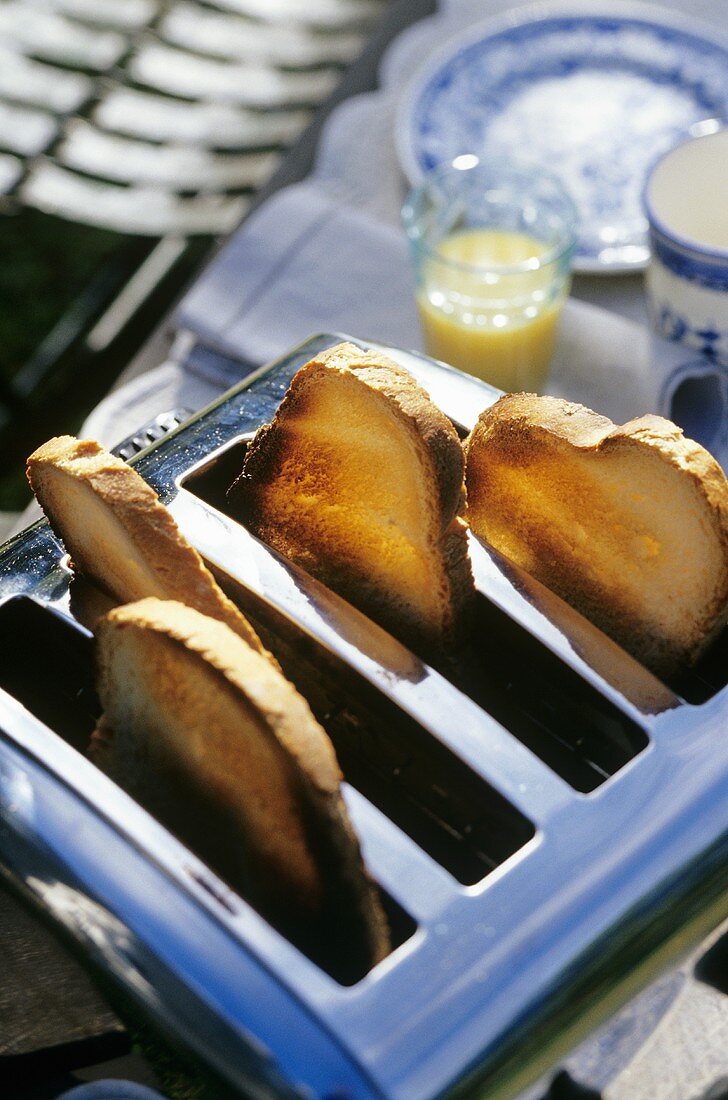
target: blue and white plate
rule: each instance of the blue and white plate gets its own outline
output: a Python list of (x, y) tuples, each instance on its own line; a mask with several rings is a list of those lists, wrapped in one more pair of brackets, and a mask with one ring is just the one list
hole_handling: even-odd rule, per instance
[(504, 21), (471, 27), (466, 34), (447, 43), (415, 76), (401, 100), (396, 129), (398, 150), (403, 169), (414, 184), (426, 171), (461, 154), (528, 160), (558, 173), (573, 196), (580, 213), (580, 238), (574, 263), (576, 270), (596, 273), (632, 270), (645, 266), (649, 255), (640, 197), (647, 167), (664, 151), (689, 133), (707, 132), (728, 118), (728, 39), (718, 43), (713, 28), (698, 28), (641, 3), (597, 11), (541, 7)]

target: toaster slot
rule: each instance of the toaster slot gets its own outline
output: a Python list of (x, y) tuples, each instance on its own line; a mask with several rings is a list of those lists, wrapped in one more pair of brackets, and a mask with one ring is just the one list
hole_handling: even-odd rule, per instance
[(525, 845), (536, 834), (533, 824), (485, 780), (337, 655), (320, 645), (293, 621), (224, 574), (217, 577), (250, 619), (268, 647), (274, 652), (288, 678), (297, 686), (332, 739), (345, 778), (460, 883), (473, 886)]
[(695, 977), (702, 982), (714, 988), (728, 997), (728, 930), (725, 930), (700, 959), (695, 968)]
[(701, 704), (708, 701), (728, 684), (728, 628), (724, 628), (720, 635), (694, 667), (671, 681), (671, 686), (683, 699), (692, 704)]
[[(472, 638), (463, 657), (464, 669), (457, 670), (457, 685), (575, 789), (582, 792), (591, 792), (622, 768), (649, 744), (646, 732), (626, 714), (546, 647), (540, 640), (479, 592)], [(218, 451), (182, 479), (183, 488), (224, 514), (227, 508), (225, 492), (242, 467), (247, 441), (245, 437)], [(260, 614), (246, 589), (241, 587), (231, 594), (248, 614)], [(303, 693), (310, 696), (310, 688), (296, 680), (295, 668), (288, 671)], [(475, 869), (462, 869), (454, 874), (466, 882)], [(342, 758), (350, 758), (345, 742), (340, 749)], [(220, 576), (222, 585), (229, 585), (229, 577)]]
[(234, 440), (215, 452), (184, 475), (180, 482), (185, 488), (220, 511), (226, 514), (228, 506), (226, 496), (227, 491), (241, 472), (245, 458), (248, 445), (255, 433), (249, 433), (244, 436)]
[(728, 683), (728, 627), (724, 629), (695, 666), (668, 680), (661, 680), (569, 604), (491, 547), (471, 535), (469, 545), (477, 587), (512, 618), (546, 639), (549, 647), (562, 654), (567, 663), (579, 663), (586, 678), (598, 677), (617, 701), (623, 699), (647, 716), (656, 715), (679, 706), (686, 701), (695, 704), (706, 702)]
[(344, 708), (324, 717), (346, 778), (462, 885), (475, 885), (524, 846), (536, 834), (533, 825), (492, 788), (412, 722), (399, 718), (395, 735), (372, 719), (373, 715)]
[[(623, 681), (621, 686), (627, 696), (642, 710), (647, 699), (647, 711), (667, 709), (683, 700), (692, 704), (700, 704), (709, 700), (728, 684), (728, 627), (726, 627), (695, 667), (669, 681), (663, 695), (654, 676), (645, 669), (639, 675), (640, 666), (632, 660), (633, 669), (626, 674), (635, 682), (626, 687)], [(181, 485), (200, 499), (224, 514), (228, 513), (226, 493), (242, 469), (248, 444), (256, 432), (249, 432), (227, 443), (189, 470), (180, 480)], [(579, 790), (591, 790), (621, 767), (646, 745), (646, 738), (638, 735), (634, 744), (621, 763), (603, 766), (597, 758), (587, 769), (593, 778), (584, 778), (585, 787), (579, 779), (572, 784)], [(541, 757), (535, 746), (539, 738), (535, 737), (526, 742)], [(462, 439), (468, 432), (455, 422), (456, 429)], [(567, 773), (570, 769), (567, 759), (571, 754), (568, 748), (564, 766)], [(587, 624), (594, 636), (601, 634), (597, 628)], [(558, 598), (544, 589), (544, 594), (559, 602)], [(568, 775), (558, 766), (554, 769), (568, 779)], [(500, 557), (492, 551), (486, 550), (495, 560)], [(602, 769), (602, 780), (593, 781)], [(540, 587), (531, 578), (530, 585)], [(551, 763), (551, 759), (541, 756), (546, 762)], [(545, 606), (544, 611), (548, 618), (549, 610)], [(600, 676), (603, 670), (597, 667)]]
[[(93, 635), (61, 613), (24, 596), (10, 598), (0, 605), (0, 648), (4, 656), (0, 672), (0, 686), (37, 718), (78, 751), (85, 754), (101, 710), (94, 683)], [(410, 914), (385, 890), (378, 886), (382, 905), (388, 921), (393, 951), (416, 933), (417, 926)], [(228, 913), (232, 912), (231, 902), (215, 877), (213, 861), (209, 861), (213, 874), (201, 874), (198, 868), (185, 867), (186, 874)], [(352, 973), (351, 968), (339, 974), (332, 965), (330, 974), (342, 984), (352, 984), (364, 977), (363, 973)], [(183, 830), (172, 829), (184, 841)], [(317, 949), (312, 945), (311, 958)]]
[(19, 596), (10, 598), (0, 605), (0, 645), (3, 655), (0, 671), (0, 686), (46, 725), (79, 751), (85, 752), (101, 710), (94, 685), (92, 637), (89, 632), (70, 622), (64, 615), (42, 606), (29, 597)]
[(464, 691), (486, 710), (572, 786), (583, 793), (594, 790), (647, 747), (650, 739), (641, 727), (514, 620), (480, 593), (477, 597), (474, 636), (484, 640), (477, 646), (471, 644), (464, 656)]

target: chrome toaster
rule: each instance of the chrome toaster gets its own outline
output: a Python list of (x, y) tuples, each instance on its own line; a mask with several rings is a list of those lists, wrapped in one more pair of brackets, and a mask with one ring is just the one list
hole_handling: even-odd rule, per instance
[[(519, 1092), (649, 978), (696, 943), (728, 913), (728, 637), (719, 638), (701, 665), (678, 683), (663, 684), (556, 597), (473, 539), (471, 552), (478, 593), (477, 624), (467, 658), (467, 684), (458, 688), (341, 599), (262, 544), (226, 513), (225, 490), (240, 469), (246, 441), (271, 418), (296, 368), (340, 336), (318, 335), (255, 374), (133, 460), (229, 592), (260, 630), (333, 738), (346, 781), (345, 798), (369, 868), (382, 893), (395, 941), (391, 955), (353, 984), (343, 986), (297, 950), (82, 755), (97, 714), (90, 635), (75, 621), (64, 551), (44, 521), (34, 525), (0, 549), (0, 859), (7, 877), (51, 915), (148, 1015), (245, 1096), (373, 1097), (412, 1100), (454, 1095), (509, 1096)], [(498, 391), (418, 355), (382, 348), (416, 376), (458, 427), (465, 432)]]

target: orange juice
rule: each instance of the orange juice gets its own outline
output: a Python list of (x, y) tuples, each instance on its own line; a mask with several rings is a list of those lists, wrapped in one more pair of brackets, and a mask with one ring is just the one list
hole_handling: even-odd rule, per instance
[(443, 239), (422, 265), (418, 303), (427, 353), (507, 391), (540, 390), (545, 382), (554, 346), (557, 320), (569, 286), (559, 282), (555, 293), (553, 265), (539, 263), (549, 246), (523, 232), (483, 229), (459, 231)]

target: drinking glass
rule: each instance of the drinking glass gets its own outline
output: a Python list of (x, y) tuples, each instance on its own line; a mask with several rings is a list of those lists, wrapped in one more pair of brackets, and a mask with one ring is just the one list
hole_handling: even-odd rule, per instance
[(571, 260), (576, 241), (577, 210), (560, 181), (539, 169), (500, 162), (484, 163), (474, 156), (464, 155), (428, 174), (423, 183), (411, 192), (401, 212), (415, 264), (418, 306), (427, 352), (506, 391), (541, 391), (545, 383), (554, 346), (558, 317), (570, 286)]

